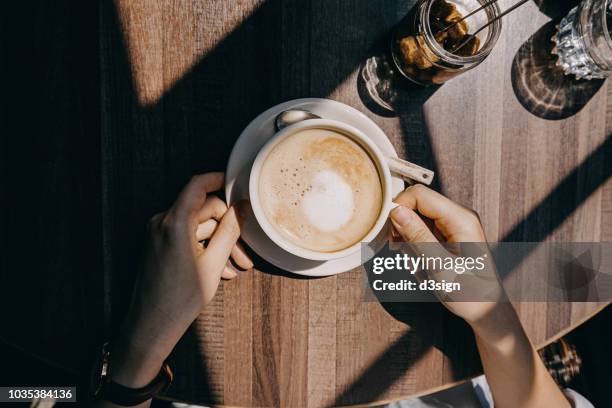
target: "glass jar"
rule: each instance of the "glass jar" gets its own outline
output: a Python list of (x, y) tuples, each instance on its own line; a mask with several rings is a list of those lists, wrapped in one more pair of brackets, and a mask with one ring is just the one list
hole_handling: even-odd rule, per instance
[[(500, 34), (502, 26), (501, 18), (493, 22), (488, 27), (477, 33), (479, 29), (497, 17), (501, 12), (497, 3), (490, 4), (480, 11), (458, 23), (454, 24), (473, 11), (487, 4), (487, 0), (420, 0), (408, 15), (396, 27), (392, 36), (391, 53), (394, 63), (403, 76), (420, 85), (441, 84), (465, 71), (473, 68), (483, 61), (492, 50)], [(457, 48), (465, 42), (465, 46)]]

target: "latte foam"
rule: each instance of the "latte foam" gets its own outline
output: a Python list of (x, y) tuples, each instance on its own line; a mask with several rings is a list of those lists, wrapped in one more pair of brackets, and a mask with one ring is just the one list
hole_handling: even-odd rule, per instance
[(273, 148), (265, 160), (260, 173), (259, 186), (260, 202), (266, 216), (284, 238), (301, 247), (320, 252), (334, 252), (347, 248), (360, 241), (373, 227), (381, 211), (383, 192), (378, 170), (367, 152), (356, 142), (341, 133), (326, 129), (306, 129), (289, 136)]

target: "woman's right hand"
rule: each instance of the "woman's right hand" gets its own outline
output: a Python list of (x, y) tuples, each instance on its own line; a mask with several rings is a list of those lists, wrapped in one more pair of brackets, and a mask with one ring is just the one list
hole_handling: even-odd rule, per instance
[[(496, 407), (540, 407), (549, 406), (569, 408), (570, 404), (553, 380), (528, 338), (512, 305), (508, 300), (496, 272), (493, 260), (487, 250), (485, 235), (477, 215), (436, 192), (420, 185), (415, 185), (400, 194), (395, 200), (399, 205), (390, 215), (395, 231), (415, 250), (428, 256), (456, 256), (441, 245), (437, 237), (449, 244), (471, 243), (467, 245), (457, 245), (462, 249), (466, 246), (480, 252), (484, 250), (488, 260), (482, 273), (467, 273), (456, 275), (454, 271), (427, 271), (427, 278), (438, 280), (445, 278), (461, 282), (461, 291), (457, 294), (436, 293), (440, 300), (449, 310), (467, 321), (473, 329), (485, 374), (491, 389)], [(433, 228), (429, 228), (421, 216), (433, 222)]]
[[(396, 232), (413, 250), (431, 257), (442, 257), (457, 256), (448, 251), (439, 241), (450, 244), (469, 243), (463, 246), (479, 252), (485, 259), (485, 269), (477, 275), (469, 272), (459, 275), (452, 271), (427, 271), (426, 279), (461, 282), (461, 291), (455, 294), (437, 293), (440, 300), (450, 311), (464, 319), (470, 324), (479, 320), (494, 308), (497, 302), (492, 300), (504, 300), (504, 294), (488, 249), (484, 232), (479, 219), (476, 213), (454, 202), (442, 195), (422, 185), (417, 184), (408, 188), (394, 200), (399, 206), (390, 213), (391, 220)], [(486, 292), (486, 301), (472, 301), (483, 298)], [(428, 223), (433, 226), (428, 228)]]

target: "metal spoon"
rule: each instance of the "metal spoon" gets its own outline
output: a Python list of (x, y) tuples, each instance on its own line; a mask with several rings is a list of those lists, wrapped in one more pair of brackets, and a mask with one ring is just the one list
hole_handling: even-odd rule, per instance
[[(434, 172), (410, 162), (394, 157), (386, 156), (387, 163), (391, 172), (409, 181), (417, 182), (428, 185), (433, 181), (434, 176)], [(296, 123), (304, 120), (315, 119), (321, 119), (321, 117), (309, 111), (301, 109), (293, 109), (280, 112), (275, 119), (275, 127), (277, 131)]]
[(275, 123), (275, 127), (277, 131), (279, 131), (286, 127), (301, 121), (311, 119), (321, 119), (321, 117), (309, 111), (301, 109), (292, 109), (290, 110), (286, 110), (280, 113), (276, 116)]

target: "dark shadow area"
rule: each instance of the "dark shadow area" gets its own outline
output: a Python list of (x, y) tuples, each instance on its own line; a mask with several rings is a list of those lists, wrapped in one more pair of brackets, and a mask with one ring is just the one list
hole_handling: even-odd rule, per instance
[(453, 315), (440, 303), (433, 301), (432, 302), (396, 303), (381, 303), (385, 310), (393, 317), (409, 326), (409, 330), (399, 338), (360, 375), (342, 394), (337, 397), (332, 406), (357, 404), (366, 401), (376, 401), (390, 388), (397, 379), (393, 374), (400, 374), (405, 372), (418, 361), (432, 347), (438, 348), (450, 361), (452, 366), (452, 380), (459, 380), (480, 373), (482, 369), (475, 344), (473, 333), (467, 324), (461, 319)]
[(567, 14), (573, 7), (574, 7), (581, 2), (578, 0), (534, 0), (540, 11), (546, 15), (554, 19), (557, 18), (561, 18)]
[[(565, 178), (560, 182), (550, 194), (542, 201), (507, 234), (502, 238), (501, 242), (539, 242), (544, 240), (557, 228), (592, 194), (612, 176), (612, 161), (608, 158), (612, 157), (612, 137), (608, 136), (606, 140), (597, 148)], [(510, 257), (492, 247), (492, 252), (497, 262), (509, 266), (503, 270), (507, 272), (499, 276), (503, 279), (517, 267), (528, 253), (520, 257)]]
[[(62, 366), (47, 358), (33, 353), (19, 346), (7, 343), (0, 337), (0, 347), (2, 350), (2, 356), (3, 368), (0, 372), (0, 383), (4, 385), (20, 386), (24, 387), (41, 386), (49, 386), (64, 387), (68, 385), (73, 386), (77, 386), (79, 390), (86, 390), (88, 378), (84, 378), (81, 371)], [(79, 402), (78, 406), (89, 406), (90, 402), (88, 396), (79, 394), (78, 400)], [(69, 407), (74, 407), (76, 403), (70, 402), (57, 403), (53, 406), (58, 408)], [(22, 403), (5, 403), (2, 405), (11, 407), (20, 406), (28, 407), (31, 406), (29, 402)]]
[(249, 248), (247, 251), (256, 265), (263, 265), (260, 271), (267, 274), (277, 276), (281, 276), (285, 278), (291, 279), (304, 280), (316, 280), (321, 279), (326, 277), (324, 276), (320, 277), (316, 277), (301, 275), (284, 270), (271, 264), (251, 250)]
[(0, 359), (2, 366), (0, 383), (4, 385), (58, 385), (77, 384), (83, 379), (89, 357), (100, 345), (105, 333), (102, 255), (100, 152), (99, 72), (97, 38), (97, 3), (63, 0), (58, 2), (36, 1), (6, 3), (0, 16), (0, 67), (3, 93), (0, 104), (0, 282)]
[[(368, 50), (361, 63), (356, 85), (361, 102), (372, 112), (382, 117), (398, 117), (401, 125), (406, 153), (406, 159), (438, 173), (438, 168), (429, 133), (423, 114), (423, 105), (441, 86), (421, 86), (412, 82), (399, 73), (392, 60), (390, 47), (394, 26), (392, 26), (381, 35)], [(409, 1), (402, 18), (397, 24), (407, 24), (406, 19), (412, 18), (415, 1)], [(442, 188), (440, 177), (436, 177), (431, 186), (438, 191)]]
[[(394, 108), (400, 121), (401, 128), (403, 132), (404, 144), (406, 151), (406, 159), (428, 169), (432, 170), (435, 174), (439, 175), (439, 170), (437, 161), (434, 153), (431, 139), (423, 113), (423, 105), (439, 87), (415, 87), (400, 91), (394, 103)], [(429, 187), (437, 191), (443, 191), (444, 186), (440, 177), (435, 177), (433, 181)]]
[(429, 302), (407, 303), (408, 302), (382, 304), (386, 311), (396, 319), (406, 324), (419, 335), (423, 342), (428, 343), (430, 347), (434, 347), (440, 351), (448, 358), (452, 368), (452, 380), (458, 381), (482, 372), (480, 361), (473, 333), (467, 322), (448, 311), (439, 301), (433, 300)]
[[(209, 382), (208, 367), (199, 350), (201, 340), (197, 337), (194, 326), (198, 323), (194, 322), (190, 328), (181, 338), (175, 349), (184, 351), (180, 353), (172, 353), (169, 359), (169, 364), (173, 367), (180, 367), (186, 372), (198, 374), (196, 376), (190, 375), (176, 375), (173, 382), (168, 390), (168, 394), (173, 395), (177, 394), (176, 390), (180, 390), (189, 389), (193, 391), (189, 398), (194, 401), (222, 401), (223, 396), (217, 394)], [(191, 350), (191, 352), (185, 352), (185, 350)]]
[(582, 366), (579, 374), (573, 378), (567, 386), (585, 396), (595, 407), (607, 407), (612, 406), (612, 396), (609, 391), (612, 380), (612, 373), (609, 368), (609, 364), (612, 359), (612, 351), (609, 346), (612, 333), (612, 306), (608, 305), (605, 309), (564, 337), (568, 342), (574, 345), (582, 361)]
[[(450, 363), (450, 372), (452, 380), (460, 380), (478, 374), (482, 370), (472, 331), (464, 320), (454, 315), (443, 306), (431, 292), (416, 291), (407, 296), (406, 300), (384, 301), (380, 292), (370, 290), (365, 294), (364, 302), (380, 302), (387, 313), (397, 320), (407, 325), (409, 330), (401, 337), (359, 376), (335, 401), (334, 405), (346, 405), (380, 399), (398, 378), (392, 374), (405, 372), (418, 361), (433, 347), (437, 349), (447, 357)], [(374, 279), (379, 279), (379, 275), (368, 273), (363, 282), (364, 287), (372, 287)], [(417, 276), (410, 274), (403, 276), (401, 278), (418, 284)], [(394, 277), (386, 281), (397, 281)], [(385, 251), (382, 256), (390, 256)], [(365, 270), (371, 270), (370, 264)], [(398, 272), (397, 277), (402, 273)]]
[(414, 330), (409, 330), (392, 344), (369, 366), (365, 370), (356, 381), (353, 382), (342, 394), (338, 396), (330, 406), (344, 406), (358, 404), (367, 401), (376, 401), (393, 383), (397, 379), (390, 373), (402, 373), (406, 371), (421, 357), (422, 357), (429, 347), (427, 343), (423, 341), (419, 334), (412, 331)]
[(612, 137), (608, 136), (606, 140), (598, 147), (551, 191), (534, 209), (500, 241), (505, 242), (538, 242), (543, 240), (558, 227), (593, 193), (612, 176), (612, 161), (608, 159), (612, 156)]
[[(409, 80), (398, 71), (392, 60), (390, 48), (394, 27), (379, 38), (369, 51), (365, 60), (361, 63), (357, 80), (357, 90), (363, 104), (375, 114), (385, 117), (396, 117), (401, 109), (420, 107), (440, 86), (434, 86), (424, 87)], [(412, 105), (405, 102), (410, 99), (410, 95), (415, 96)], [(408, 24), (402, 21), (397, 24)], [(413, 15), (409, 12), (408, 16)]]
[(550, 40), (556, 31), (555, 27), (559, 20), (554, 20), (545, 24), (526, 42), (519, 49), (512, 62), (511, 81), (515, 95), (524, 108), (534, 115), (544, 119), (555, 120), (571, 117), (580, 111), (597, 92), (605, 80), (576, 80), (574, 76), (565, 75), (562, 69), (556, 65), (557, 56), (551, 53), (555, 44)]

